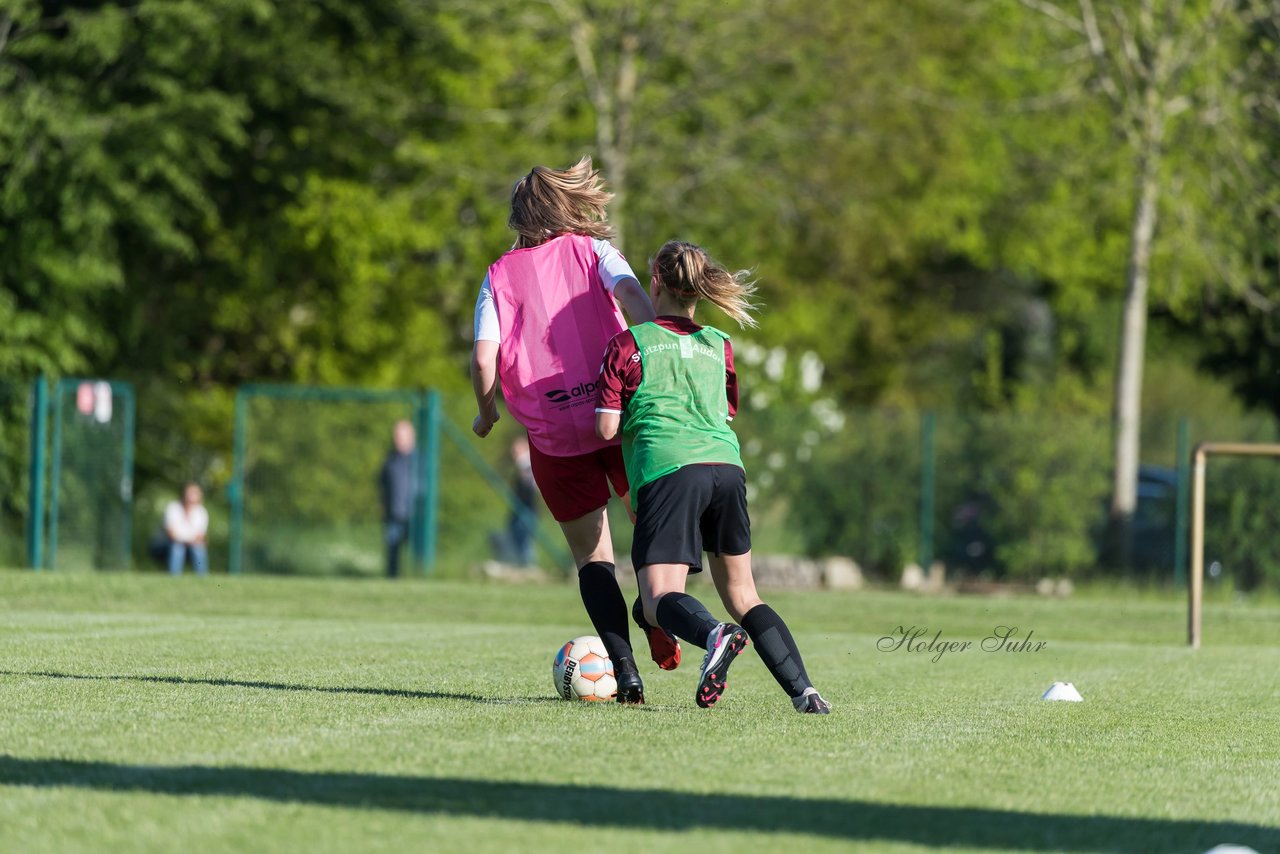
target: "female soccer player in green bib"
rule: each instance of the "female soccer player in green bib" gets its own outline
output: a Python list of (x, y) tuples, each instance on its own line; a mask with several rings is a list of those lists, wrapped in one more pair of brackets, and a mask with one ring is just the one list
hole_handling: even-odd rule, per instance
[[(621, 431), (623, 456), (637, 516), (631, 559), (637, 571), (644, 620), (707, 650), (695, 696), (698, 706), (712, 707), (725, 690), (728, 667), (751, 639), (765, 664), (800, 712), (827, 714), (831, 708), (812, 685), (792, 635), (782, 618), (759, 598), (752, 576), (750, 530), (743, 469), (737, 438), (728, 424), (737, 410), (737, 384), (729, 336), (716, 329), (692, 321), (699, 299), (708, 299), (742, 325), (755, 325), (750, 298), (754, 290), (745, 271), (734, 274), (715, 264), (699, 246), (675, 241), (664, 244), (653, 262), (650, 290), (658, 318), (616, 335), (608, 345), (598, 387), (596, 425), (602, 439), (611, 439)], [(722, 603), (736, 623), (718, 621), (699, 601), (684, 591), (688, 573), (701, 571), (704, 550)]]

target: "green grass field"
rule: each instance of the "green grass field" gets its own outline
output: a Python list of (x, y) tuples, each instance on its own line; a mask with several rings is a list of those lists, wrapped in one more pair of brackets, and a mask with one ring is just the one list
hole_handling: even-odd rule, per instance
[[(646, 669), (647, 707), (560, 702), (551, 691), (550, 662), (557, 645), (588, 628), (574, 587), (378, 581), (10, 573), (0, 581), (0, 851), (245, 851), (566, 850), (1169, 851), (1201, 852), (1226, 841), (1280, 851), (1280, 606), (1215, 603), (1207, 608), (1203, 650), (1182, 647), (1185, 607), (1177, 598), (932, 599), (887, 592), (771, 595), (796, 632), (811, 673), (836, 710), (830, 717), (797, 716), (752, 651), (739, 660), (722, 704), (706, 712), (691, 702), (700, 655), (687, 649), (685, 666), (672, 674)], [(876, 648), (901, 625), (975, 646), (943, 655)], [(1003, 624), (1048, 644), (1038, 652), (983, 652), (977, 644)], [(1037, 698), (1055, 679), (1075, 682), (1085, 703), (1049, 703)]]

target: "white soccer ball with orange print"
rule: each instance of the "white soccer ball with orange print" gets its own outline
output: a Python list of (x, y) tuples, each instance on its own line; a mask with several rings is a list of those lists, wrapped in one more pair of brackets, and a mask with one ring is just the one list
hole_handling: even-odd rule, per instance
[(555, 655), (552, 670), (553, 682), (558, 693), (565, 700), (603, 701), (613, 699), (618, 691), (613, 664), (601, 639), (595, 636), (582, 636), (573, 639), (563, 645)]

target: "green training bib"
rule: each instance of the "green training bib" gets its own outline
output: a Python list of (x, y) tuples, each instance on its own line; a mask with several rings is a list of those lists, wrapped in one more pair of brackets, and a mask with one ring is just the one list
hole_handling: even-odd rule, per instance
[(725, 333), (707, 326), (690, 335), (681, 335), (650, 322), (632, 327), (642, 365), (642, 383), (628, 403), (622, 419), (622, 450), (634, 502), (641, 487), (686, 465), (712, 463), (742, 466), (738, 440), (727, 422), (728, 406), (726, 387)]

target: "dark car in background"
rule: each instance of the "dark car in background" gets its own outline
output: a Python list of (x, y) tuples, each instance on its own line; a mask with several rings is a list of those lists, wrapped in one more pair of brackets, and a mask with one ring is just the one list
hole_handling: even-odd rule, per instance
[(1133, 568), (1138, 571), (1172, 575), (1174, 569), (1178, 480), (1176, 469), (1143, 464), (1139, 470), (1137, 489), (1137, 502), (1133, 519), (1133, 545), (1132, 556)]

